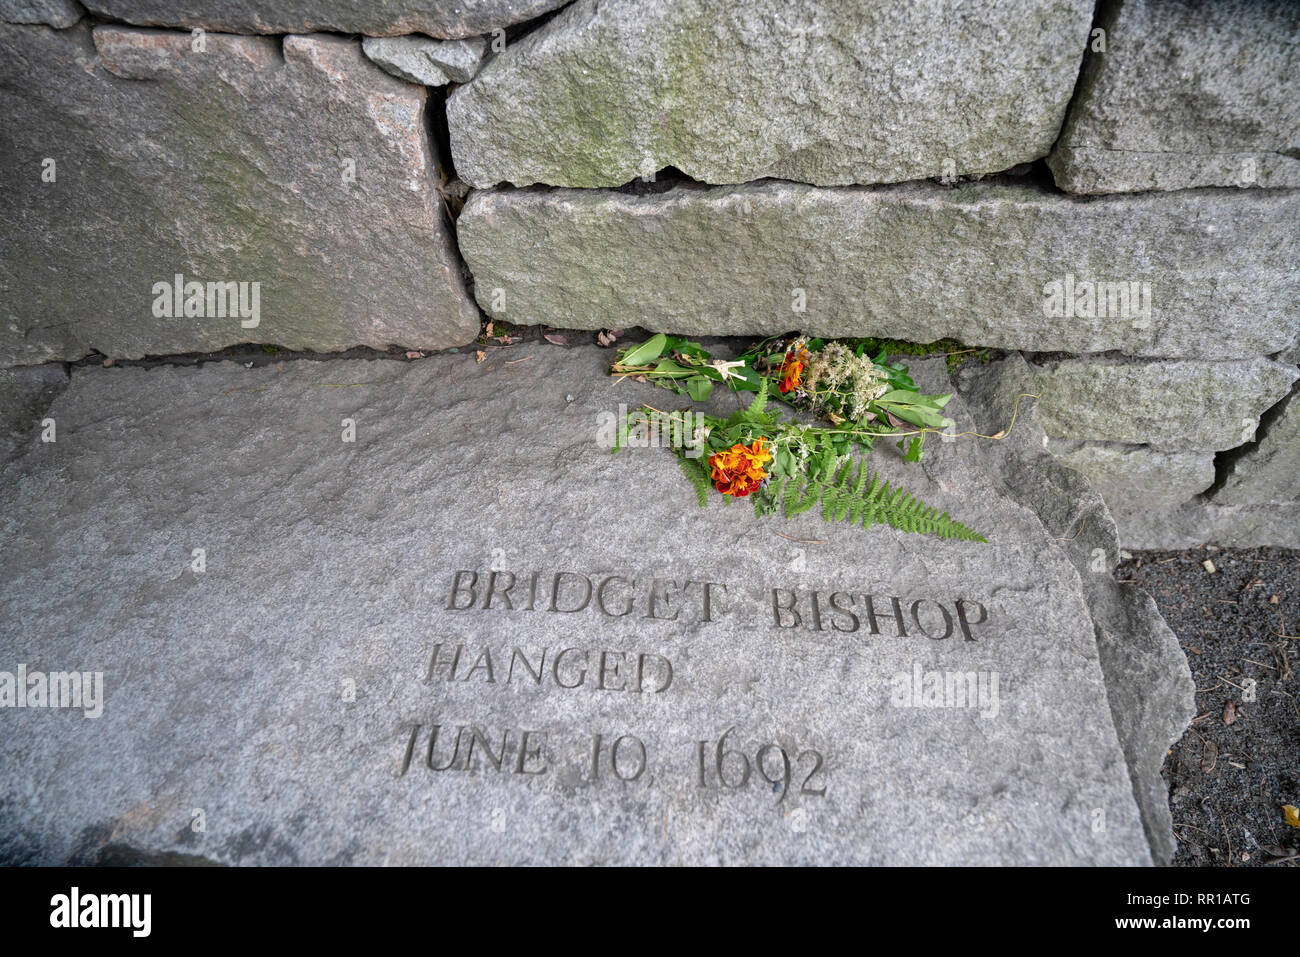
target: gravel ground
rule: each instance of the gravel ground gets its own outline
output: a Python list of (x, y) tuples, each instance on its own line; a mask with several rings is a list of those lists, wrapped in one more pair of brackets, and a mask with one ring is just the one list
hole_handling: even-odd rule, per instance
[(1279, 548), (1227, 549), (1206, 548), (1179, 552), (1136, 552), (1121, 564), (1116, 577), (1139, 585), (1151, 593), (1186, 654), (1196, 686), (1197, 716), (1183, 738), (1168, 751), (1163, 772), (1171, 791), (1174, 830), (1180, 844), (1173, 864), (1185, 866), (1300, 866), (1300, 828), (1287, 825), (1282, 805), (1300, 805), (1300, 636), (1300, 551)]

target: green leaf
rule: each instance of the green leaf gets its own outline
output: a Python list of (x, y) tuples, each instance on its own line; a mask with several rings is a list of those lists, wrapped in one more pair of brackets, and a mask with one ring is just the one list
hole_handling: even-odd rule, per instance
[(690, 378), (685, 381), (685, 386), (691, 398), (696, 401), (704, 401), (708, 399), (712, 392), (714, 387), (714, 381), (707, 377), (701, 375)]
[(730, 370), (727, 382), (733, 391), (759, 391), (765, 379), (747, 364), (744, 368)]
[(670, 359), (664, 358), (659, 361), (653, 371), (653, 375), (690, 376), (698, 374), (696, 370), (684, 367)]
[(921, 461), (924, 435), (911, 436), (910, 440), (899, 440), (897, 447), (901, 450), (905, 450), (904, 460), (908, 462), (917, 462)]
[(951, 427), (953, 422), (936, 411), (923, 406), (892, 403), (885, 403), (881, 406), (891, 414), (914, 425), (941, 429)]
[(706, 362), (712, 358), (711, 354), (704, 350), (702, 346), (683, 337), (669, 337), (666, 342), (664, 351), (671, 353), (676, 353)]
[(667, 336), (661, 333), (655, 335), (645, 342), (629, 350), (623, 357), (621, 361), (622, 365), (630, 365), (634, 366), (647, 365), (657, 359), (662, 354), (667, 343)]

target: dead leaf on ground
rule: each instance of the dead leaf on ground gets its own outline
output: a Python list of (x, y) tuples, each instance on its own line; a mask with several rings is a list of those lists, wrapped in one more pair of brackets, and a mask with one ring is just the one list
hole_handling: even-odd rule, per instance
[(1278, 680), (1281, 682), (1289, 682), (1294, 676), (1290, 664), (1286, 649), (1285, 642), (1281, 642), (1271, 647), (1278, 673)]
[(484, 332), (485, 337), (490, 338), (494, 335), (494, 321), (489, 321), (486, 326)]
[(484, 360), (485, 356), (485, 351), (481, 350), (476, 350), (476, 362), (480, 363)]
[(1300, 810), (1295, 806), (1289, 805), (1282, 805), (1285, 823), (1290, 826), (1300, 828)]
[(1223, 709), (1222, 718), (1224, 724), (1229, 726), (1235, 723), (1238, 718), (1238, 714), (1235, 703), (1232, 699), (1228, 699), (1225, 704)]
[(1200, 767), (1203, 773), (1209, 773), (1213, 771), (1216, 765), (1218, 752), (1217, 745), (1212, 741), (1204, 739)]
[(424, 353), (419, 351), (408, 351), (405, 353), (405, 357), (410, 360), (419, 359), (424, 357)]
[(567, 338), (563, 335), (556, 333), (544, 333), (543, 338), (547, 341), (555, 345), (563, 346), (567, 345)]
[(1295, 848), (1288, 848), (1273, 844), (1260, 845), (1261, 849), (1276, 860), (1286, 860), (1300, 857), (1300, 851)]
[(600, 346), (607, 347), (613, 344), (617, 338), (612, 332), (606, 330), (602, 330), (597, 333), (597, 341)]

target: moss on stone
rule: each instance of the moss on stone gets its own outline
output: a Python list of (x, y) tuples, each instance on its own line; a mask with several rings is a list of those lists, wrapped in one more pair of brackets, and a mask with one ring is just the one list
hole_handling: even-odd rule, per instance
[(953, 339), (943, 339), (930, 343), (917, 343), (888, 338), (864, 337), (843, 340), (855, 348), (862, 343), (865, 347), (864, 351), (874, 355), (883, 350), (890, 354), (924, 356), (944, 356), (949, 371), (955, 371), (968, 361), (977, 361), (983, 364), (990, 360), (990, 350), (986, 348), (969, 347)]

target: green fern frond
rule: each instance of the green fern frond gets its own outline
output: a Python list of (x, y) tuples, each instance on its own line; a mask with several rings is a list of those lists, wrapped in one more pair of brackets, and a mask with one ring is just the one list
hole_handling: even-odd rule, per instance
[(678, 457), (679, 468), (691, 483), (696, 492), (699, 506), (703, 508), (707, 508), (709, 493), (712, 487), (710, 472), (702, 459), (690, 459), (682, 455)]
[(786, 518), (791, 518), (812, 508), (821, 497), (823, 486), (819, 483), (803, 480), (793, 480), (784, 488), (784, 513)]
[(831, 481), (800, 480), (791, 482), (776, 492), (777, 500), (784, 500), (784, 514), (788, 518), (808, 510), (820, 500), (822, 504), (822, 516), (827, 522), (848, 520), (865, 528), (877, 522), (883, 522), (901, 531), (966, 541), (987, 542), (983, 536), (934, 507), (926, 505), (902, 488), (892, 488), (873, 473), (868, 484), (865, 463), (858, 462), (857, 468), (850, 462), (844, 464)]

